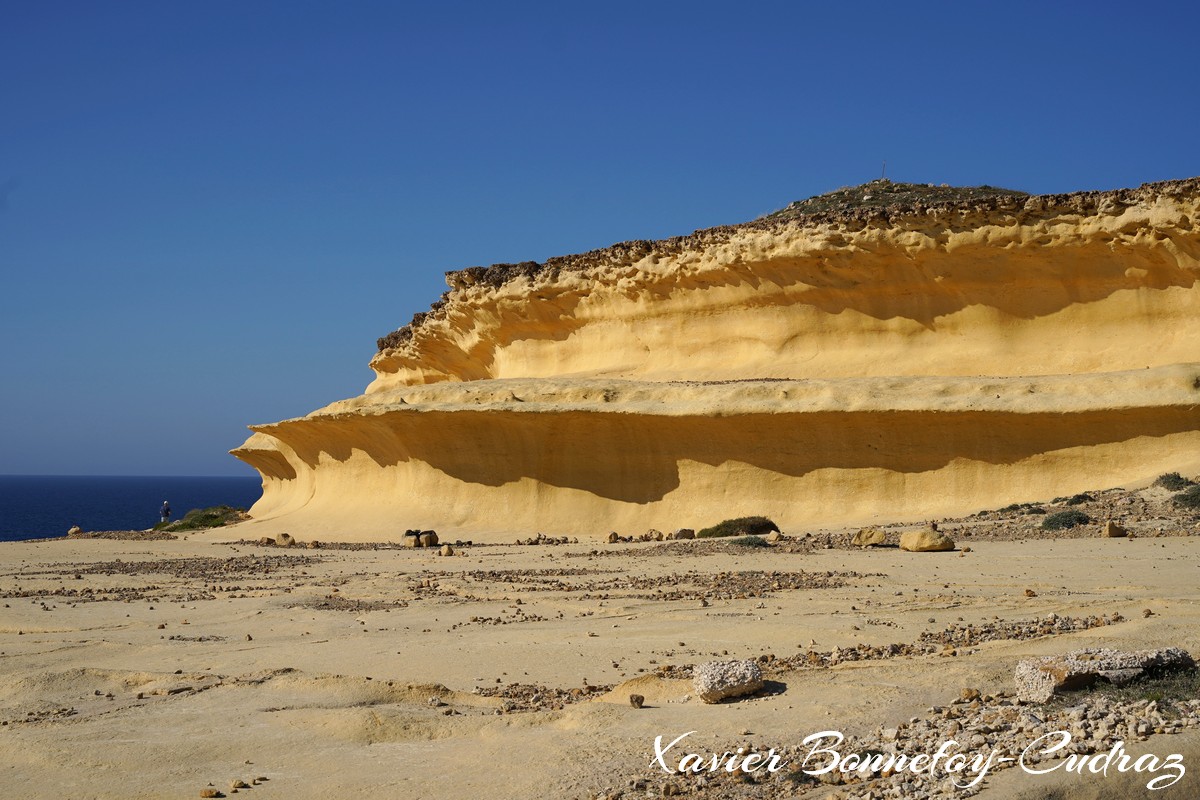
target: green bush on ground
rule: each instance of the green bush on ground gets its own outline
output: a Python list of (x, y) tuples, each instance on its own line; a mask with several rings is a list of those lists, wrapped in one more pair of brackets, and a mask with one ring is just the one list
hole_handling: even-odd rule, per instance
[(1172, 491), (1180, 491), (1194, 485), (1194, 482), (1182, 476), (1177, 472), (1162, 474), (1155, 480), (1154, 485)]
[(749, 535), (736, 538), (730, 540), (729, 544), (747, 547), (767, 547), (771, 546), (760, 536)]
[(222, 505), (201, 509), (192, 509), (181, 519), (175, 522), (161, 523), (155, 526), (153, 530), (181, 531), (200, 530), (223, 526), (230, 523), (240, 521), (243, 517), (246, 510), (231, 507), (226, 505)]
[(760, 516), (754, 516), (725, 520), (711, 527), (701, 530), (696, 534), (696, 538), (710, 538), (746, 535), (763, 535), (770, 532), (780, 532), (778, 526), (770, 519)]
[(1183, 508), (1196, 510), (1200, 508), (1200, 485), (1194, 485), (1189, 488), (1173, 496), (1172, 500), (1175, 505)]
[(1079, 510), (1071, 509), (1048, 515), (1043, 521), (1041, 527), (1047, 530), (1066, 530), (1090, 522), (1088, 515)]

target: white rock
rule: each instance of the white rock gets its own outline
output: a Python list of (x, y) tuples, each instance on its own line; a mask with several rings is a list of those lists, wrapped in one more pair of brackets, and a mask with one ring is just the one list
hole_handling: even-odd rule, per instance
[(696, 667), (694, 675), (694, 690), (703, 702), (713, 704), (727, 698), (751, 694), (761, 689), (763, 685), (762, 673), (758, 664), (754, 660), (722, 661), (709, 662)]

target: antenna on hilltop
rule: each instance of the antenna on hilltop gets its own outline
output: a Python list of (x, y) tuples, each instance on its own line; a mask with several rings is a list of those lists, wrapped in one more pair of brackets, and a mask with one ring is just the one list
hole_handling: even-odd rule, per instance
[(880, 180), (886, 180), (886, 161), (884, 159), (882, 169), (881, 176)]

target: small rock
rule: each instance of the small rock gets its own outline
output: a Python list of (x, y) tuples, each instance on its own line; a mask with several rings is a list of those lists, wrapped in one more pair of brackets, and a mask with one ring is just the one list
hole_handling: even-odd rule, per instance
[(446, 544), (441, 546), (440, 553), (441, 556), (453, 556), (455, 553), (454, 548), (450, 544)]
[(978, 689), (970, 688), (963, 688), (960, 692), (960, 697), (963, 702), (969, 702), (980, 699), (981, 695), (980, 691)]
[(285, 547), (291, 547), (295, 545), (295, 540), (289, 533), (282, 533), (275, 537), (274, 542), (276, 546)]
[(70, 536), (75, 535), (83, 533), (83, 530), (77, 525), (72, 527), (68, 530), (67, 535)]
[(866, 528), (858, 531), (852, 539), (852, 545), (860, 547), (876, 546), (883, 546), (886, 542), (886, 537), (883, 531), (875, 528)]
[(1122, 526), (1110, 520), (1106, 522), (1103, 531), (1103, 536), (1110, 538), (1123, 538), (1129, 535), (1128, 530)]
[(231, 788), (235, 790), (239, 789), (250, 788), (250, 785), (244, 781), (240, 779), (236, 779), (231, 783)]
[(1025, 596), (1030, 598), (1038, 596), (1035, 590), (1027, 589), (1023, 592)]
[(642, 708), (645, 700), (644, 696), (637, 694), (631, 694), (629, 697), (630, 704), (633, 708), (638, 709)]

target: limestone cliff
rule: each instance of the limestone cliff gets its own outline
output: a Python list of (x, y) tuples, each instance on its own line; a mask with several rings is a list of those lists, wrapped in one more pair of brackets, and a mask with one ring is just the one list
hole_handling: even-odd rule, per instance
[(786, 528), (945, 514), (1141, 480), (1200, 461), (1200, 178), (1115, 191), (1032, 197), (986, 188), (967, 191), (879, 182), (799, 203), (761, 220), (657, 242), (629, 242), (579, 256), (447, 273), (450, 291), (411, 324), (380, 340), (373, 381), (363, 396), (333, 404), (300, 419), (262, 426), (235, 454), (263, 473), (264, 495), (251, 514), (327, 537), (392, 538), (411, 526), (507, 537), (518, 531), (587, 534), (707, 525), (726, 517), (766, 513)]

